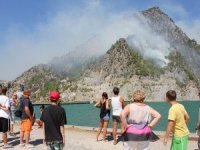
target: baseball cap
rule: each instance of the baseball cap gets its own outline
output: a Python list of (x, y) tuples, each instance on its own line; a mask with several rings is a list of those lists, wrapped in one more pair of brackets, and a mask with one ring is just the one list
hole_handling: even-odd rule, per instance
[(61, 97), (60, 96), (59, 92), (55, 91), (51, 91), (53, 92), (50, 92), (49, 97), (50, 100), (57, 100)]

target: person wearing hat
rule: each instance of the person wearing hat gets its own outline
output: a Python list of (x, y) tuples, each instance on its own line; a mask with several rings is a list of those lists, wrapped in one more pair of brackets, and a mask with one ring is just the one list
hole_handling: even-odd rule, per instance
[(42, 123), (43, 121), (44, 135), (44, 143), (46, 143), (47, 147), (48, 150), (61, 150), (64, 148), (65, 144), (65, 133), (64, 126), (67, 122), (65, 110), (59, 104), (60, 100), (60, 94), (56, 91), (52, 91), (49, 95), (49, 99), (51, 103), (51, 105), (45, 108), (43, 112), (41, 118)]
[[(35, 147), (33, 145), (29, 144), (30, 138), (30, 133), (32, 129), (33, 115), (34, 109), (32, 103), (30, 99), (30, 95), (31, 95), (29, 90), (25, 89), (27, 90), (24, 90), (23, 95), (23, 100), (22, 98), (20, 106), (22, 109), (21, 123), (20, 130), (20, 144), (22, 147), (26, 146), (24, 147), (29, 148)], [(25, 145), (23, 141), (23, 140), (25, 136)]]

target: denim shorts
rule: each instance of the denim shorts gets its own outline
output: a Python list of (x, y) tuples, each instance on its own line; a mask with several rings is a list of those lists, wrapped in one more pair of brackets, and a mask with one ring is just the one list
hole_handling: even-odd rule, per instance
[(99, 118), (104, 121), (109, 121), (110, 117), (107, 113), (106, 115)]

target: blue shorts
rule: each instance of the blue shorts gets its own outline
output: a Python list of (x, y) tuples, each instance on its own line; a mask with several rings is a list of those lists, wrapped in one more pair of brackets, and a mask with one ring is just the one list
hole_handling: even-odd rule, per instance
[(102, 120), (105, 121), (109, 121), (110, 117), (107, 113), (105, 116), (99, 118)]

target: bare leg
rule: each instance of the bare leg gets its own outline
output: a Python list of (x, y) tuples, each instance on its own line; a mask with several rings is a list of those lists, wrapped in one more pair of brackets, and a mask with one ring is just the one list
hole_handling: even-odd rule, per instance
[(120, 123), (121, 129), (121, 134), (124, 133), (124, 126), (122, 122)]
[(21, 144), (25, 143), (23, 142), (24, 136), (24, 132), (20, 131), (20, 144)]
[(198, 147), (200, 150), (200, 136), (199, 134), (198, 143)]
[(109, 121), (104, 121), (103, 136), (103, 140), (105, 141), (107, 132), (107, 129)]
[(101, 119), (99, 123), (99, 128), (97, 134), (96, 139), (98, 142), (98, 138), (102, 130), (103, 124), (104, 123)]
[(2, 137), (4, 145), (7, 145), (7, 133), (2, 133)]
[(11, 124), (10, 127), (10, 132), (12, 135), (13, 131), (13, 124)]
[(29, 144), (30, 136), (30, 132), (26, 133), (25, 134), (25, 144), (28, 145)]
[(117, 143), (116, 137), (117, 131), (117, 122), (115, 120), (113, 123), (113, 135), (114, 143), (112, 144), (116, 145)]

